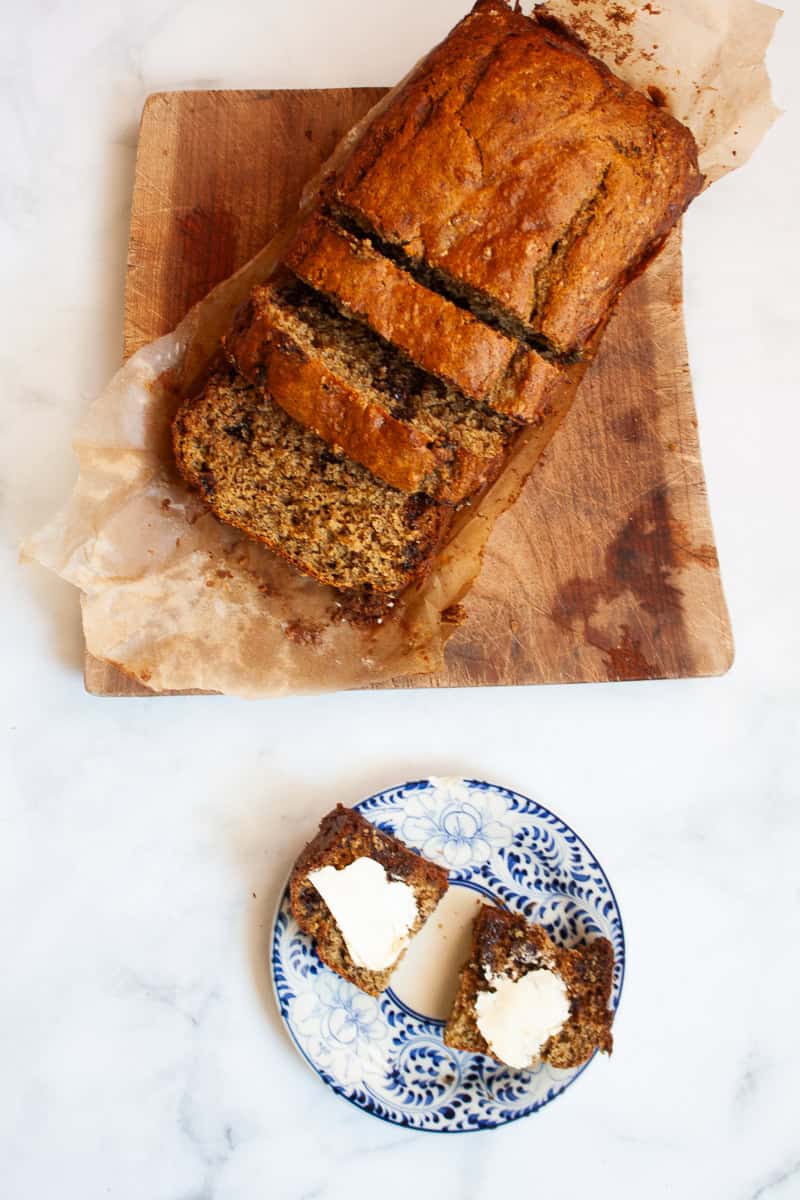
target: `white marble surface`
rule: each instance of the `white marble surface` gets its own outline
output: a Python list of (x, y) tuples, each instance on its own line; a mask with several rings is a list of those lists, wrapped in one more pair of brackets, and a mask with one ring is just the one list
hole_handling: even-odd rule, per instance
[[(752, 163), (697, 203), (686, 226), (689, 334), (712, 508), (738, 648), (735, 669), (723, 680), (524, 690), (363, 694), (252, 705), (217, 699), (102, 701), (82, 693), (77, 599), (70, 588), (16, 562), (16, 542), (47, 516), (74, 476), (68, 436), (77, 416), (118, 362), (129, 199), (139, 112), (147, 92), (172, 87), (373, 84), (391, 81), (462, 12), (464, 0), (310, 0), (293, 5), (267, 0), (31, 0), (2, 6), (0, 46), (0, 305), (0, 460), (2, 464), (2, 694), (0, 1192), (5, 1200), (213, 1200), (435, 1196), (482, 1197), (516, 1194), (787, 1200), (800, 1194), (800, 970), (800, 712), (798, 608), (799, 278), (800, 4), (791, 0), (770, 60), (784, 116)], [(600, 856), (617, 889), (627, 926), (630, 961), (613, 1060), (597, 1062), (572, 1091), (539, 1115), (506, 1130), (459, 1139), (414, 1136), (369, 1119), (332, 1096), (301, 1064), (279, 1026), (265, 975), (264, 939), (276, 894), (291, 859), (323, 810), (404, 778), (435, 772), (477, 774), (536, 794), (580, 830)]]

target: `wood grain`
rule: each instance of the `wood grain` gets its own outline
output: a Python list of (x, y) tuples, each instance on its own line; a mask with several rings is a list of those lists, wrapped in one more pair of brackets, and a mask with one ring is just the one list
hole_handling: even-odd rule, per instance
[[(465, 601), (468, 618), (449, 645), (443, 672), (394, 682), (393, 686), (468, 686), (720, 675), (732, 665), (733, 647), (706, 497), (683, 324), (680, 237), (677, 231), (658, 261), (626, 293), (571, 412), (512, 511), (501, 518), (491, 538), (480, 579)], [(314, 91), (167, 92), (150, 97), (143, 112), (133, 199), (125, 307), (124, 356), (175, 326), (192, 304), (254, 254), (293, 212), (303, 186), (341, 137), (384, 92), (375, 88)], [(85, 682), (90, 693), (108, 696), (153, 694), (109, 665), (87, 656)]]

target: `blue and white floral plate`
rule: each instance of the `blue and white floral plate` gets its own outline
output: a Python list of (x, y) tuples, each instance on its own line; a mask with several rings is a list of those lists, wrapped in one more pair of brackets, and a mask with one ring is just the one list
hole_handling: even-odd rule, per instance
[(316, 955), (312, 940), (300, 931), (289, 910), (288, 887), (278, 907), (272, 938), (272, 974), (278, 1005), (292, 1039), (309, 1065), (335, 1092), (372, 1115), (392, 1123), (419, 1130), (453, 1133), (493, 1128), (533, 1113), (565, 1090), (587, 1066), (561, 1071), (544, 1064), (525, 1072), (507, 1068), (487, 1057), (450, 1050), (443, 1042), (444, 1019), (454, 996), (458, 970), (467, 956), (472, 919), (479, 904), (490, 900), (545, 926), (553, 939), (570, 946), (602, 934), (611, 940), (616, 955), (611, 1007), (619, 1004), (624, 972), (625, 948), (622, 922), (611, 885), (593, 854), (573, 830), (543, 806), (509, 789), (473, 780), (431, 778), (383, 791), (356, 806), (370, 821), (449, 869), (450, 889), (392, 977), (392, 987), (377, 998), (370, 997), (325, 968)]

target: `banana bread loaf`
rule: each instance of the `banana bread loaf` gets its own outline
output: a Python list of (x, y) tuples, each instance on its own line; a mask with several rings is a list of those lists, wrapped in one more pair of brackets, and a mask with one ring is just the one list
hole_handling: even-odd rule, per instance
[(443, 293), (466, 303), (476, 315), (508, 334), (534, 340), (563, 356), (579, 351), (625, 284), (648, 263), (702, 184), (695, 142), (689, 130), (618, 78), (574, 42), (499, 0), (479, 0), (472, 12), (416, 68), (389, 105), (368, 125), (324, 191), (331, 207), (370, 236), (395, 247), (412, 264), (425, 264)]
[(225, 342), (236, 371), (217, 374), (199, 398), (183, 406), (173, 426), (177, 466), (219, 517), (261, 540), (311, 576), (360, 596), (393, 596), (427, 572), (453, 525), (454, 511), (501, 472), (523, 423), (540, 423), (574, 367), (586, 367), (620, 291), (651, 259), (702, 184), (692, 133), (586, 53), (577, 42), (498, 0), (479, 0), (472, 12), (427, 56), (352, 142), (323, 184), (315, 212), (306, 220), (275, 280), (255, 291)]

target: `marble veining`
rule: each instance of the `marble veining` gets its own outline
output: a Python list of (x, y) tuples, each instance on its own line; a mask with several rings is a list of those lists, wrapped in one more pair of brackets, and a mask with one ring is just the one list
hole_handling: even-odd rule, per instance
[(800, 1158), (783, 1170), (777, 1171), (755, 1190), (752, 1195), (752, 1200), (757, 1200), (766, 1195), (773, 1195), (777, 1193), (784, 1195), (794, 1194), (792, 1181), (796, 1181), (800, 1171)]
[[(685, 223), (687, 328), (712, 513), (737, 646), (735, 669), (722, 680), (564, 688), (354, 694), (251, 705), (215, 699), (101, 701), (82, 694), (78, 599), (69, 587), (17, 562), (19, 541), (48, 517), (75, 477), (68, 439), (79, 415), (119, 362), (130, 195), (139, 116), (146, 94), (163, 88), (332, 86), (391, 82), (466, 9), (466, 0), (307, 0), (300, 6), (269, 0), (81, 0), (4, 4), (0, 24), (0, 592), (0, 657), (7, 681), (0, 700), (0, 1194), (4, 1200), (241, 1200), (475, 1198), (520, 1194), (641, 1200), (789, 1200), (800, 1195), (798, 979), (800, 822), (800, 559), (795, 551), (797, 500), (800, 162), (800, 8), (788, 3), (770, 59), (778, 103), (787, 111), (750, 164), (698, 201)], [(429, 774), (490, 778), (539, 799), (581, 833), (606, 868), (625, 916), (628, 968), (612, 1060), (599, 1060), (558, 1102), (503, 1130), (450, 1139), (392, 1129), (333, 1097), (300, 1060), (282, 1030), (265, 970), (272, 917), (291, 862), (327, 808)]]

